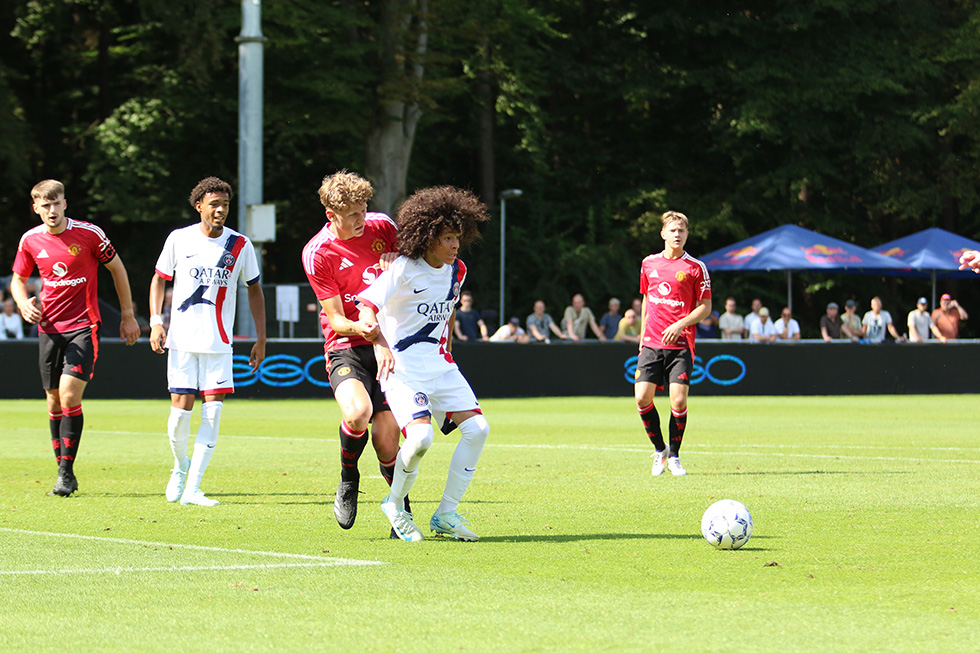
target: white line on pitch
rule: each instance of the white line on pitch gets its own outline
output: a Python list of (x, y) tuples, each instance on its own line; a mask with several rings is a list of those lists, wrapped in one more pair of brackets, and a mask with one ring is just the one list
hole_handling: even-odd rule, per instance
[(0, 527), (0, 532), (69, 539), (75, 539), (124, 544), (204, 551), (301, 559), (340, 565), (369, 565), (386, 564), (380, 561), (369, 561), (280, 552), (239, 549), (233, 549), (200, 545), (156, 542), (117, 538), (65, 533), (44, 532), (31, 530)]
[(150, 572), (186, 572), (209, 571), (263, 570), (287, 568), (307, 568), (320, 567), (383, 564), (378, 562), (335, 559), (327, 562), (313, 562), (266, 564), (220, 565), (196, 566), (144, 567), (115, 567), (80, 569), (30, 570), (18, 570), (0, 571), (0, 576), (21, 575), (54, 575), (77, 574), (112, 574)]

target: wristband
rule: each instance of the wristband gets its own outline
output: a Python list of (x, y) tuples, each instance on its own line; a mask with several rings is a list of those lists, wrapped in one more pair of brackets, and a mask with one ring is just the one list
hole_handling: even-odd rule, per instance
[(163, 320), (162, 315), (152, 315), (149, 320), (150, 327), (157, 326), (163, 326)]

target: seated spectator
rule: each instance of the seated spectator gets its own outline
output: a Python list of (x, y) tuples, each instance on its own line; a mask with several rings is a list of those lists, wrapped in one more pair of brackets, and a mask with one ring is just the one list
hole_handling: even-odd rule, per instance
[(930, 337), (930, 332), (941, 342), (945, 343), (947, 340), (938, 328), (933, 319), (928, 311), (928, 300), (924, 297), (919, 297), (916, 308), (908, 314), (907, 321), (909, 340), (913, 342), (926, 342)]
[(869, 342), (875, 344), (884, 342), (886, 331), (891, 334), (894, 339), (900, 342), (905, 339), (897, 333), (890, 312), (882, 310), (882, 300), (877, 296), (872, 298), (871, 303), (871, 310), (866, 313), (862, 321), (866, 336)]
[(856, 302), (852, 299), (848, 299), (845, 303), (845, 313), (841, 316), (842, 320), (841, 333), (843, 337), (849, 339), (853, 342), (860, 342), (864, 337), (864, 327), (861, 319), (856, 313)]
[(623, 341), (635, 343), (639, 343), (641, 332), (641, 323), (638, 315), (632, 308), (627, 310), (619, 324), (614, 339), (618, 341)]
[(533, 314), (528, 315), (526, 322), (527, 330), (529, 334), (531, 342), (539, 342), (550, 343), (550, 334), (554, 334), (558, 338), (564, 340), (566, 336), (557, 326), (550, 315), (545, 312), (546, 307), (545, 302), (541, 300), (537, 300), (534, 304)]
[(2, 309), (2, 313), (0, 313), (0, 340), (9, 339), (14, 339), (19, 340), (24, 338), (24, 323), (18, 311), (16, 310), (14, 301), (12, 297), (8, 297), (3, 300)]
[(720, 335), (719, 324), (719, 313), (713, 309), (705, 318), (696, 325), (696, 335), (697, 339), (718, 339)]
[(838, 314), (839, 308), (837, 302), (829, 302), (826, 308), (826, 315), (821, 317), (820, 322), (821, 337), (826, 342), (832, 342), (841, 338), (841, 334), (842, 320)]
[(968, 313), (948, 294), (945, 293), (941, 296), (940, 307), (934, 310), (932, 314), (932, 318), (938, 329), (947, 340), (952, 340), (958, 338), (959, 323), (968, 319)]
[(745, 337), (751, 337), (752, 326), (759, 320), (762, 303), (760, 299), (756, 298), (751, 301), (752, 312), (745, 316), (744, 321)]
[(732, 297), (726, 298), (725, 311), (718, 319), (719, 326), (722, 339), (729, 340), (743, 340), (745, 325), (743, 317), (737, 314), (737, 307), (736, 300)]
[(593, 313), (586, 305), (582, 294), (575, 294), (572, 299), (572, 304), (566, 308), (563, 316), (562, 323), (567, 336), (574, 342), (578, 342), (586, 337), (586, 329), (590, 328), (600, 341), (606, 341), (605, 337), (599, 328)]
[(621, 303), (618, 298), (613, 297), (609, 300), (607, 313), (603, 315), (599, 322), (599, 328), (603, 335), (608, 340), (613, 339), (618, 329), (618, 326), (623, 317), (619, 313)]
[(464, 342), (469, 341), (476, 342), (488, 340), (488, 331), (485, 323), (478, 312), (473, 307), (473, 297), (471, 292), (464, 290), (460, 296), (460, 304), (455, 313), (454, 335), (459, 340)]
[(800, 340), (801, 334), (799, 323), (792, 317), (791, 309), (785, 306), (781, 313), (781, 318), (775, 321), (774, 326), (778, 340)]
[(529, 338), (525, 331), (520, 326), (520, 320), (515, 316), (510, 319), (509, 322), (500, 327), (488, 340), (492, 342), (516, 342), (522, 344), (529, 342)]
[(770, 313), (767, 307), (760, 307), (757, 316), (759, 318), (752, 323), (749, 340), (756, 343), (769, 343), (774, 342), (777, 338), (775, 328), (770, 318)]

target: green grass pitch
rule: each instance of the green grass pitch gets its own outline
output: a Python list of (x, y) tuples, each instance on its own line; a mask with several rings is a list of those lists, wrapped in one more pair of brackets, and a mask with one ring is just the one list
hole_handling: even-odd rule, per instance
[[(203, 487), (223, 504), (211, 509), (166, 503), (163, 493), (172, 460), (165, 434), (168, 401), (85, 401), (86, 424), (77, 471), (81, 490), (69, 499), (46, 496), (56, 478), (43, 401), (0, 400), (0, 651), (120, 650), (529, 651), (861, 651), (980, 650), (980, 430), (974, 396), (693, 398), (682, 456), (689, 477), (650, 477), (649, 445), (630, 397), (493, 400), (482, 402), (492, 431), (475, 479), (461, 507), (482, 539), (474, 544), (431, 538), (416, 544), (388, 540), (389, 527), (378, 506), (387, 491), (370, 448), (363, 457), (359, 516), (353, 530), (343, 532), (333, 519), (332, 502), (338, 476), (338, 411), (333, 401), (228, 401), (222, 415), (221, 436)], [(742, 500), (755, 518), (752, 539), (739, 551), (716, 551), (700, 537), (700, 517), (707, 506), (721, 497)], [(413, 510), (424, 533), (443, 487), (455, 437), (437, 436), (412, 492)]]

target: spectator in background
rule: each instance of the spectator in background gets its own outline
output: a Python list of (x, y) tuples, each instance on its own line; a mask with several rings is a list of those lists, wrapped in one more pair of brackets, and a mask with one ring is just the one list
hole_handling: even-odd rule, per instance
[(527, 330), (530, 337), (530, 342), (539, 342), (550, 343), (550, 337), (549, 332), (558, 338), (563, 340), (567, 337), (557, 326), (550, 315), (545, 312), (546, 306), (544, 300), (537, 300), (534, 304), (534, 308), (532, 314), (528, 315), (526, 322)]
[(775, 327), (770, 319), (770, 313), (767, 307), (760, 307), (758, 311), (758, 320), (753, 323), (750, 332), (750, 341), (757, 343), (769, 343), (774, 342), (777, 338)]
[(926, 297), (919, 297), (916, 308), (909, 313), (907, 318), (908, 334), (910, 342), (924, 342), (928, 340), (930, 336), (931, 331), (939, 341), (945, 343), (946, 339), (939, 330), (936, 325), (927, 309), (928, 303)]
[(632, 304), (632, 308), (636, 314), (638, 319), (642, 319), (642, 301), (643, 301), (642, 297), (638, 297), (633, 299)]
[(632, 308), (627, 310), (623, 318), (618, 325), (617, 332), (614, 339), (618, 341), (623, 341), (635, 343), (639, 343), (641, 328), (641, 323), (638, 314)]
[(717, 339), (720, 337), (719, 324), (719, 313), (713, 309), (711, 313), (702, 320), (696, 324), (696, 337), (699, 339)]
[(968, 313), (948, 294), (943, 294), (941, 297), (940, 307), (933, 311), (932, 318), (938, 329), (947, 340), (956, 339), (958, 335), (960, 321), (964, 321), (968, 319)]
[(619, 312), (621, 304), (620, 299), (613, 297), (609, 299), (608, 308), (608, 312), (602, 316), (599, 322), (599, 328), (606, 340), (613, 339), (618, 330), (618, 326), (623, 317)]
[(725, 311), (718, 319), (721, 336), (722, 339), (729, 340), (743, 340), (745, 326), (744, 318), (736, 313), (737, 307), (736, 300), (732, 297), (726, 298)]
[(821, 317), (820, 324), (821, 337), (826, 342), (832, 342), (841, 338), (841, 331), (843, 322), (838, 314), (839, 308), (837, 302), (829, 302), (826, 308), (826, 315)]
[(20, 315), (15, 309), (15, 304), (12, 297), (8, 297), (3, 300), (2, 311), (0, 314), (0, 340), (9, 339), (14, 339), (19, 340), (24, 338), (23, 320)]
[(781, 318), (775, 321), (774, 326), (778, 340), (800, 340), (801, 334), (799, 323), (792, 316), (790, 307), (784, 307), (781, 312)]
[(891, 334), (896, 341), (904, 341), (903, 337), (899, 335), (895, 328), (890, 312), (882, 310), (882, 300), (877, 296), (872, 298), (871, 303), (871, 310), (866, 313), (862, 321), (868, 341), (875, 344), (884, 342), (886, 331)]
[(169, 330), (172, 310), (173, 292), (172, 287), (168, 287), (165, 292), (164, 299), (163, 311), (161, 315), (163, 320), (165, 330)]
[(752, 310), (744, 319), (744, 334), (751, 339), (752, 329), (753, 325), (760, 319), (760, 312), (763, 307), (761, 300), (758, 298), (753, 299), (751, 304)]
[(525, 331), (520, 326), (520, 320), (517, 316), (510, 318), (509, 322), (501, 326), (489, 339), (492, 342), (514, 342), (524, 344), (528, 342), (529, 338)]
[(460, 304), (456, 311), (455, 316), (454, 334), (456, 338), (464, 342), (469, 341), (476, 342), (489, 340), (487, 327), (477, 311), (473, 307), (473, 297), (471, 291), (463, 291), (460, 296)]
[(600, 341), (605, 341), (606, 339), (596, 322), (593, 312), (586, 306), (583, 295), (579, 293), (573, 296), (571, 305), (566, 308), (563, 316), (562, 323), (565, 331), (571, 340), (578, 342), (586, 337), (586, 329), (590, 328)]
[(845, 312), (842, 316), (841, 332), (843, 337), (849, 339), (853, 342), (859, 342), (864, 336), (864, 327), (861, 319), (856, 313), (856, 302), (852, 299), (848, 299), (845, 303)]

